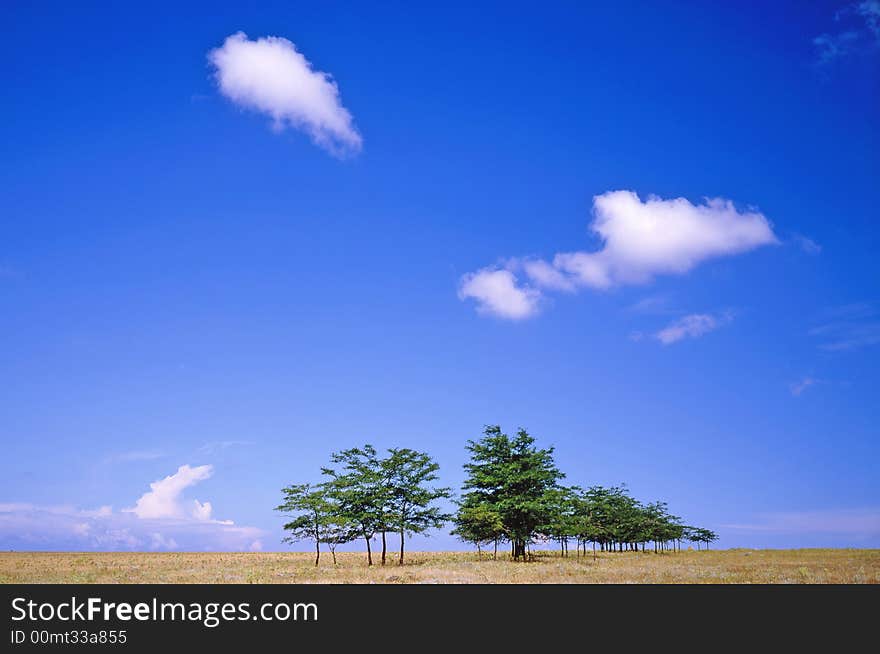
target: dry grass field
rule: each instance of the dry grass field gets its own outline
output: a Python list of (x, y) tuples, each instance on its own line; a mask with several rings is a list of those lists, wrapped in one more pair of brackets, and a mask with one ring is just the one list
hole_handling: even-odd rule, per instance
[(0, 583), (448, 583), (848, 583), (869, 584), (880, 583), (880, 550), (826, 549), (778, 550), (687, 551), (675, 554), (631, 553), (601, 554), (596, 558), (560, 557), (557, 552), (539, 552), (531, 563), (518, 563), (465, 552), (413, 552), (406, 565), (366, 566), (363, 553), (337, 554), (339, 562), (334, 566), (329, 555), (323, 556), (320, 567), (314, 568), (312, 555), (303, 553), (90, 553), (0, 552)]

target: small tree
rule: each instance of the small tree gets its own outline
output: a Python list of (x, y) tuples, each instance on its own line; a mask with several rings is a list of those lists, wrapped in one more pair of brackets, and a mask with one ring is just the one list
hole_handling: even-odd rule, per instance
[(329, 516), (327, 523), (323, 526), (321, 542), (325, 543), (331, 553), (334, 565), (337, 563), (336, 552), (338, 546), (352, 541), (360, 536), (358, 526), (340, 514), (339, 516), (338, 511)]
[(481, 555), (481, 544), (494, 543), (493, 559), (497, 558), (497, 543), (503, 536), (503, 524), (500, 515), (485, 502), (469, 505), (466, 500), (459, 504), (459, 508), (453, 519), (455, 527), (451, 533), (463, 540), (474, 544)]
[(441, 512), (440, 508), (434, 504), (437, 500), (451, 497), (451, 491), (447, 488), (432, 488), (428, 484), (437, 480), (438, 465), (425, 453), (406, 448), (391, 448), (389, 452), (389, 456), (381, 461), (382, 476), (386, 483), (387, 501), (387, 513), (389, 524), (395, 528), (400, 538), (399, 564), (403, 566), (406, 534), (423, 533), (430, 529), (439, 527), (452, 517)]
[(690, 539), (699, 543), (705, 543), (707, 551), (709, 548), (709, 544), (714, 541), (718, 540), (718, 535), (714, 532), (708, 529), (702, 528), (696, 528), (691, 530), (691, 534)]
[(283, 489), (284, 502), (275, 509), (293, 518), (290, 522), (286, 523), (283, 528), (290, 534), (282, 540), (289, 543), (305, 540), (314, 541), (316, 553), (315, 566), (319, 566), (321, 541), (329, 543), (332, 539), (335, 543), (332, 550), (335, 564), (335, 545), (350, 540), (350, 531), (339, 531), (336, 519), (336, 508), (328, 496), (327, 488), (323, 485), (315, 486), (308, 484), (300, 485), (292, 485)]
[(561, 549), (561, 554), (564, 558), (568, 553), (568, 542), (570, 538), (576, 538), (578, 533), (577, 504), (579, 488), (560, 487), (551, 490), (546, 494), (548, 523), (539, 527), (539, 531), (548, 539), (557, 541)]
[(387, 499), (387, 489), (383, 483), (381, 466), (372, 445), (365, 445), (362, 449), (354, 448), (331, 454), (331, 461), (341, 468), (322, 468), (322, 473), (330, 478), (326, 485), (330, 496), (338, 508), (338, 515), (345, 524), (354, 525), (366, 544), (368, 566), (372, 565), (371, 538), (385, 528), (386, 522), (385, 508)]

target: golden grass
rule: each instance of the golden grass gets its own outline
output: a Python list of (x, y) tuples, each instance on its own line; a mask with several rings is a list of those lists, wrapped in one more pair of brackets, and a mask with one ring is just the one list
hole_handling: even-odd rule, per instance
[(338, 565), (333, 565), (329, 554), (322, 555), (321, 566), (315, 569), (313, 555), (302, 553), (104, 553), (0, 552), (0, 583), (443, 583), (855, 583), (880, 583), (880, 550), (830, 549), (774, 550), (728, 550), (656, 554), (650, 553), (629, 553), (599, 554), (597, 558), (560, 557), (557, 552), (538, 552), (531, 563), (518, 563), (469, 552), (412, 552), (406, 564), (366, 567), (363, 553), (338, 553)]

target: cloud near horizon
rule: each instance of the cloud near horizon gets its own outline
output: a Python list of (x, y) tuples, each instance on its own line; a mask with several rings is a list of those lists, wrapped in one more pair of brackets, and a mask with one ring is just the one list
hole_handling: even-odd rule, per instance
[(480, 313), (516, 320), (532, 317), (538, 313), (544, 292), (551, 291), (571, 292), (584, 288), (603, 290), (625, 285), (647, 284), (659, 275), (682, 275), (706, 260), (744, 253), (762, 246), (780, 243), (767, 219), (760, 211), (738, 211), (730, 200), (715, 198), (696, 205), (683, 198), (665, 200), (652, 195), (643, 201), (634, 191), (618, 190), (595, 196), (593, 202), (593, 220), (589, 227), (602, 243), (598, 250), (557, 253), (550, 261), (538, 259), (511, 259), (499, 266), (490, 266), (462, 276), (459, 287), (460, 300), (474, 299)]
[(201, 503), (197, 500), (193, 500), (191, 504), (185, 506), (181, 499), (182, 492), (189, 487), (212, 476), (214, 468), (210, 465), (196, 466), (183, 465), (178, 468), (177, 472), (150, 484), (151, 490), (139, 498), (133, 508), (123, 510), (135, 514), (140, 518), (152, 519), (163, 518), (180, 519), (189, 517), (199, 520), (207, 520), (211, 518), (212, 507), (210, 502)]
[(139, 498), (134, 507), (115, 512), (109, 504), (90, 511), (67, 505), (41, 506), (28, 503), (0, 503), (0, 549), (99, 550), (198, 550), (217, 551), (262, 549), (263, 529), (236, 525), (230, 520), (219, 520), (211, 518), (212, 508), (210, 502), (186, 502), (181, 496), (185, 489), (211, 476), (213, 472), (212, 465), (196, 466), (183, 465), (173, 474), (150, 484), (150, 490)]
[(880, 534), (880, 509), (874, 508), (858, 509), (824, 510), (792, 512), (783, 512), (759, 514), (753, 522), (745, 524), (731, 524), (721, 525), (724, 529), (751, 532), (770, 532), (784, 534), (834, 534), (846, 536), (860, 540), (874, 538)]
[(269, 115), (272, 119), (272, 128), (279, 132), (289, 126), (302, 130), (309, 134), (313, 142), (336, 156), (355, 154), (362, 149), (362, 137), (354, 126), (352, 114), (342, 105), (337, 84), (328, 73), (317, 71), (292, 42), (282, 37), (270, 36), (251, 40), (241, 31), (226, 38), (222, 46), (209, 52), (208, 58), (215, 70), (216, 81), (221, 94), (239, 106)]

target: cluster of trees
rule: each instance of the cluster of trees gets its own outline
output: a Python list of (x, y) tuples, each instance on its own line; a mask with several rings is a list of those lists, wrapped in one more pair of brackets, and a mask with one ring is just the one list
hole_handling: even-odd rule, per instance
[(318, 484), (292, 485), (283, 489), (284, 501), (276, 509), (292, 518), (284, 527), (290, 534), (284, 540), (290, 542), (309, 540), (314, 542), (316, 555), (315, 566), (319, 564), (322, 544), (326, 544), (336, 564), (336, 547), (363, 537), (366, 547), (368, 566), (373, 564), (371, 541), (377, 535), (381, 536), (381, 564), (386, 564), (388, 532), (397, 533), (400, 541), (399, 564), (404, 564), (406, 535), (425, 532), (440, 527), (450, 519), (434, 502), (451, 497), (450, 489), (432, 487), (439, 466), (425, 453), (405, 448), (391, 448), (382, 458), (370, 444), (362, 448), (352, 448), (331, 455), (331, 467), (321, 468), (325, 480)]
[(494, 557), (500, 542), (510, 543), (513, 559), (528, 557), (530, 544), (537, 541), (557, 541), (563, 556), (567, 555), (570, 541), (575, 540), (577, 553), (586, 552), (587, 544), (602, 551), (645, 551), (649, 543), (655, 552), (678, 549), (683, 540), (710, 545), (718, 536), (709, 530), (685, 525), (678, 516), (671, 515), (663, 502), (644, 504), (633, 498), (624, 486), (608, 488), (596, 485), (585, 490), (576, 486), (566, 487), (561, 482), (565, 475), (555, 466), (552, 449), (536, 448), (534, 438), (521, 428), (513, 438), (503, 433), (499, 426), (487, 426), (481, 440), (467, 442), (472, 461), (464, 466), (468, 475), (454, 520), (454, 534), (479, 548), (492, 543)]
[(292, 518), (283, 528), (289, 532), (286, 542), (310, 540), (315, 544), (315, 565), (319, 564), (322, 544), (326, 545), (336, 563), (336, 547), (361, 538), (365, 541), (368, 566), (373, 564), (371, 540), (381, 537), (381, 564), (386, 565), (387, 533), (397, 533), (400, 542), (399, 563), (403, 565), (406, 536), (435, 529), (452, 520), (453, 533), (479, 550), (491, 544), (496, 558), (499, 544), (509, 544), (512, 559), (528, 559), (533, 542), (558, 542), (563, 556), (567, 556), (570, 542), (574, 539), (577, 553), (586, 555), (588, 543), (595, 551), (646, 551), (649, 544), (655, 552), (679, 549), (683, 540), (707, 546), (718, 538), (711, 530), (685, 525), (679, 517), (670, 514), (664, 502), (642, 503), (631, 496), (625, 486), (580, 488), (561, 484), (565, 476), (555, 465), (552, 448), (540, 450), (527, 432), (521, 429), (511, 438), (497, 426), (487, 426), (480, 441), (467, 441), (471, 459), (465, 466), (467, 476), (455, 515), (444, 514), (437, 501), (451, 498), (451, 489), (433, 486), (439, 466), (425, 453), (405, 448), (391, 448), (383, 458), (369, 445), (332, 454), (330, 467), (321, 468), (325, 480), (318, 484), (293, 485), (283, 489), (284, 501), (277, 509)]

